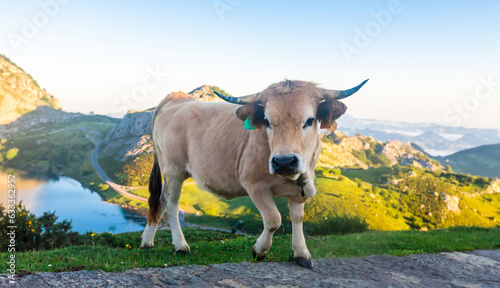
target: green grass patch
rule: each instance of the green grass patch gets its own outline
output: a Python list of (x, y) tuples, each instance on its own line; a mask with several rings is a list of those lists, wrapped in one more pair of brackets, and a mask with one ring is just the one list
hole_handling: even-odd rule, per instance
[(357, 257), (373, 255), (386, 255), (401, 256), (412, 254), (433, 253), (459, 251), (466, 251), (478, 249), (495, 249), (500, 248), (500, 228), (455, 227), (446, 229), (438, 229), (427, 232), (411, 231), (393, 231), (385, 232), (375, 231), (364, 233), (353, 234), (342, 236), (327, 236), (321, 241), (315, 241), (310, 244), (310, 251), (316, 258), (331, 257)]
[[(78, 270), (83, 269), (87, 270), (120, 271), (127, 269), (143, 267), (159, 267), (183, 265), (207, 265), (217, 263), (233, 263), (245, 261), (253, 261), (251, 254), (251, 248), (256, 241), (256, 237), (237, 236), (232, 234), (213, 231), (207, 231), (192, 229), (184, 229), (187, 240), (191, 247), (192, 255), (181, 255), (175, 254), (171, 241), (170, 231), (158, 231), (155, 242), (155, 248), (146, 250), (138, 248), (140, 241), (140, 232), (118, 234), (112, 236), (119, 238), (119, 243), (125, 243), (125, 247), (111, 247), (99, 245), (74, 246), (60, 249), (16, 253), (16, 269), (22, 273), (41, 271), (54, 272)], [(359, 233), (341, 236), (326, 236), (319, 239), (307, 239), (309, 248), (314, 258), (339, 257), (356, 257), (374, 255), (386, 255), (401, 256), (411, 254), (448, 252), (455, 251), (465, 251), (477, 249), (496, 249), (500, 247), (500, 228), (470, 228), (458, 227), (449, 229), (435, 230), (428, 232), (406, 231), (382, 232), (371, 232)], [(287, 262), (292, 260), (291, 241), (291, 236), (274, 236), (272, 249), (265, 261), (272, 262)], [(0, 253), (0, 261), (5, 263), (9, 257), (10, 253)], [(1, 269), (0, 273), (6, 273), (5, 264)]]
[(128, 192), (135, 195), (143, 197), (147, 199), (148, 199), (150, 195), (149, 190), (148, 188), (138, 188), (134, 189), (129, 189)]
[(361, 169), (343, 169), (341, 173), (343, 175), (351, 179), (357, 178), (365, 182), (372, 183), (370, 184), (378, 183), (382, 183), (381, 179), (382, 175), (386, 174), (390, 174), (391, 170), (391, 168), (387, 167), (379, 167), (381, 168)]

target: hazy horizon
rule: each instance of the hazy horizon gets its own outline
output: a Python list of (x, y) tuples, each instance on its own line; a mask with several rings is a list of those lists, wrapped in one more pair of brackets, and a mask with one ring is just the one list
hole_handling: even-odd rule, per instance
[(364, 1), (353, 3), (338, 3), (324, 2), (311, 4), (295, 1), (199, 1), (101, 2), (93, 1), (43, 0), (22, 2), (0, 1), (3, 13), (0, 23), (0, 51), (32, 76), (42, 87), (59, 99), (65, 111), (117, 115), (128, 110), (141, 110), (153, 107), (168, 93), (180, 90), (188, 92), (204, 84), (215, 85), (236, 96), (257, 92), (285, 78), (313, 81), (326, 88), (347, 89), (366, 79), (371, 79), (356, 95), (344, 100), (348, 107), (348, 114), (359, 119), (372, 119), (413, 123), (436, 123), (441, 125), (500, 129), (500, 55), (500, 40), (497, 36), (497, 13), (500, 3), (495, 1), (467, 2), (446, 1), (437, 3), (429, 1)]

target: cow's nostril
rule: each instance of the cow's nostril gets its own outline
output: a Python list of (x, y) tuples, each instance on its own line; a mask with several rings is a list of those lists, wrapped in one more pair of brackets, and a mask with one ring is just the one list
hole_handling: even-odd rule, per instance
[(294, 160), (295, 156), (292, 157), (288, 156), (274, 156), (272, 162), (273, 160), (273, 164), (277, 164), (279, 166), (283, 166), (291, 164)]
[(297, 168), (299, 164), (299, 160), (297, 156), (293, 155), (291, 155), (281, 156), (277, 155), (272, 158), (271, 163), (275, 170), (276, 168), (277, 172), (292, 172)]

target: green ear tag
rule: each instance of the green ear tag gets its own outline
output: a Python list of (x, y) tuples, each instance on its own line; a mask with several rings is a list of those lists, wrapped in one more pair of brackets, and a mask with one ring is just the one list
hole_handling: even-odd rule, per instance
[(244, 122), (244, 129), (247, 130), (255, 130), (256, 128), (257, 127), (253, 125), (250, 118), (251, 117), (247, 118)]

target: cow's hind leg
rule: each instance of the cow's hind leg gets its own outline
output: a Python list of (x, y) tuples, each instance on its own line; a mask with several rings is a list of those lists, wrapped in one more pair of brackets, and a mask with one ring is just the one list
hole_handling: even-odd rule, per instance
[(162, 193), (161, 191), (160, 202), (158, 212), (158, 217), (156, 222), (148, 221), (148, 222), (143, 233), (141, 237), (142, 238), (141, 245), (142, 248), (153, 248), (154, 246), (154, 239), (159, 223), (163, 216), (167, 207), (166, 202), (166, 186), (165, 182), (163, 182)]
[(272, 195), (271, 191), (260, 191), (256, 194), (252, 193), (253, 195), (251, 197), (254, 203), (258, 209), (263, 219), (264, 229), (253, 248), (252, 252), (254, 257), (259, 261), (264, 259), (268, 253), (270, 248), (272, 244), (272, 237), (274, 233), (281, 225), (281, 216), (277, 208)]
[(179, 218), (179, 201), (184, 180), (184, 173), (183, 175), (175, 176), (164, 175), (168, 186), (166, 198), (167, 210), (167, 217), (170, 225), (172, 236), (172, 242), (175, 248), (177, 253), (186, 254), (190, 254), (190, 248), (185, 239), (180, 225)]
[(299, 203), (289, 200), (289, 206), (290, 214), (292, 222), (292, 248), (294, 252), (294, 258), (296, 263), (301, 266), (307, 268), (312, 268), (313, 266), (311, 259), (311, 254), (310, 254), (306, 245), (303, 229), (304, 203)]

